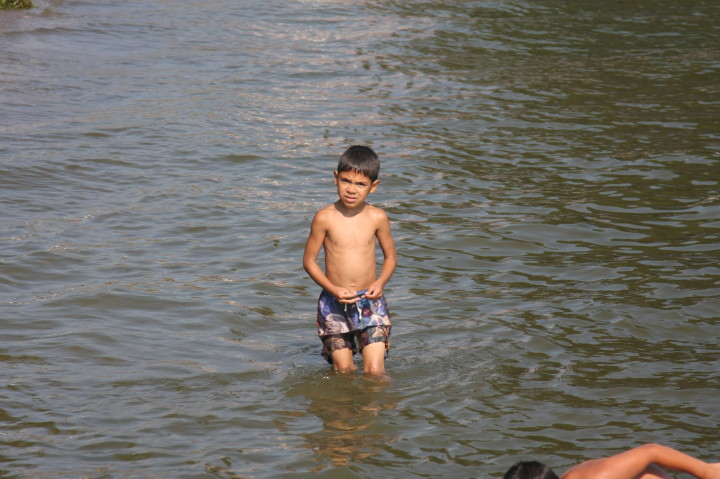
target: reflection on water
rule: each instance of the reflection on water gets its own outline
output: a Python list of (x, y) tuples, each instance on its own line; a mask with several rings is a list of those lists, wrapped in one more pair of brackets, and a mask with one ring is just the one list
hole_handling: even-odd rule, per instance
[(379, 455), (383, 449), (398, 438), (387, 436), (380, 412), (393, 409), (397, 399), (393, 399), (388, 392), (389, 383), (384, 380), (370, 378), (357, 374), (341, 374), (330, 372), (320, 378), (306, 378), (289, 389), (286, 394), (292, 400), (300, 399), (307, 404), (307, 413), (318, 418), (321, 423), (321, 429), (301, 434), (305, 441), (305, 446), (316, 455), (313, 460), (319, 463), (312, 471), (317, 472), (331, 466), (335, 468), (346, 468)]
[[(0, 417), (4, 429), (0, 476), (17, 477), (439, 477), (498, 477), (520, 458), (539, 458), (560, 470), (584, 458), (611, 454), (643, 442), (660, 441), (707, 459), (718, 459), (716, 426), (720, 421), (718, 328), (720, 208), (717, 2), (412, 1), (239, 1), (82, 3), (39, 0), (35, 10), (0, 13)], [(382, 185), (371, 200), (389, 211), (400, 262), (387, 291), (394, 323), (387, 384), (332, 373), (320, 355), (314, 324), (317, 290), (299, 262), (313, 212), (334, 200), (332, 173), (339, 154), (351, 143), (369, 144), (380, 153)]]

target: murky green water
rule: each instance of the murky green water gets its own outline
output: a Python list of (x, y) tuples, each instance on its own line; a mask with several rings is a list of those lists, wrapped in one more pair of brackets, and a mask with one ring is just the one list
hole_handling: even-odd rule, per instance
[[(0, 476), (51, 478), (499, 477), (517, 459), (538, 458), (561, 470), (584, 458), (613, 453), (644, 442), (661, 442), (709, 460), (718, 460), (720, 279), (720, 57), (717, 2), (406, 1), (238, 0), (90, 2), (43, 0), (32, 10), (0, 14)], [(354, 142), (372, 145), (382, 157), (381, 188), (370, 199), (390, 214), (401, 264), (386, 291), (394, 322), (389, 383), (333, 375), (320, 356), (313, 325), (318, 288), (305, 276), (300, 259), (312, 214), (333, 199), (332, 173), (338, 154)]]

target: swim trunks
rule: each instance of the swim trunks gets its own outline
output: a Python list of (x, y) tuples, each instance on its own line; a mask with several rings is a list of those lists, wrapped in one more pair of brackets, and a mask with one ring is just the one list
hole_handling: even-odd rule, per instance
[(371, 300), (362, 296), (366, 290), (358, 292), (360, 299), (355, 304), (340, 303), (334, 296), (323, 290), (318, 300), (318, 308), (317, 321), (318, 333), (323, 343), (322, 356), (332, 364), (331, 355), (333, 351), (348, 348), (355, 354), (359, 348), (360, 352), (366, 345), (376, 342), (385, 342), (387, 355), (391, 326), (386, 300), (383, 295), (378, 299)]
[(362, 330), (372, 326), (391, 326), (387, 305), (384, 295), (374, 300), (367, 299), (363, 295), (366, 290), (358, 292), (360, 299), (355, 303), (341, 303), (329, 293), (323, 290), (318, 300), (317, 326), (319, 337), (331, 334), (339, 334)]
[(321, 355), (325, 358), (328, 363), (333, 364), (332, 357), (332, 353), (337, 350), (349, 348), (354, 356), (358, 350), (362, 351), (365, 346), (378, 342), (383, 342), (385, 345), (385, 358), (387, 358), (390, 346), (389, 341), (391, 326), (382, 326), (371, 326), (361, 331), (357, 331), (346, 333), (321, 336), (320, 338), (323, 344)]

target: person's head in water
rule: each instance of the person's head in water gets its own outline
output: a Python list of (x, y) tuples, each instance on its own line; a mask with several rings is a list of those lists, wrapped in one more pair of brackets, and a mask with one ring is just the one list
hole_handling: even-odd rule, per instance
[(505, 474), (503, 479), (558, 479), (558, 477), (551, 468), (537, 461), (524, 461), (514, 464)]

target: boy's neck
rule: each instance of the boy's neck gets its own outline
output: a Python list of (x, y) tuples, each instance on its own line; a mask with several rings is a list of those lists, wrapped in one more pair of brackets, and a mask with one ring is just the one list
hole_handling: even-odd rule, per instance
[(344, 216), (349, 217), (355, 216), (363, 211), (367, 203), (364, 201), (354, 207), (349, 208), (344, 205), (340, 199), (334, 203), (336, 209)]

